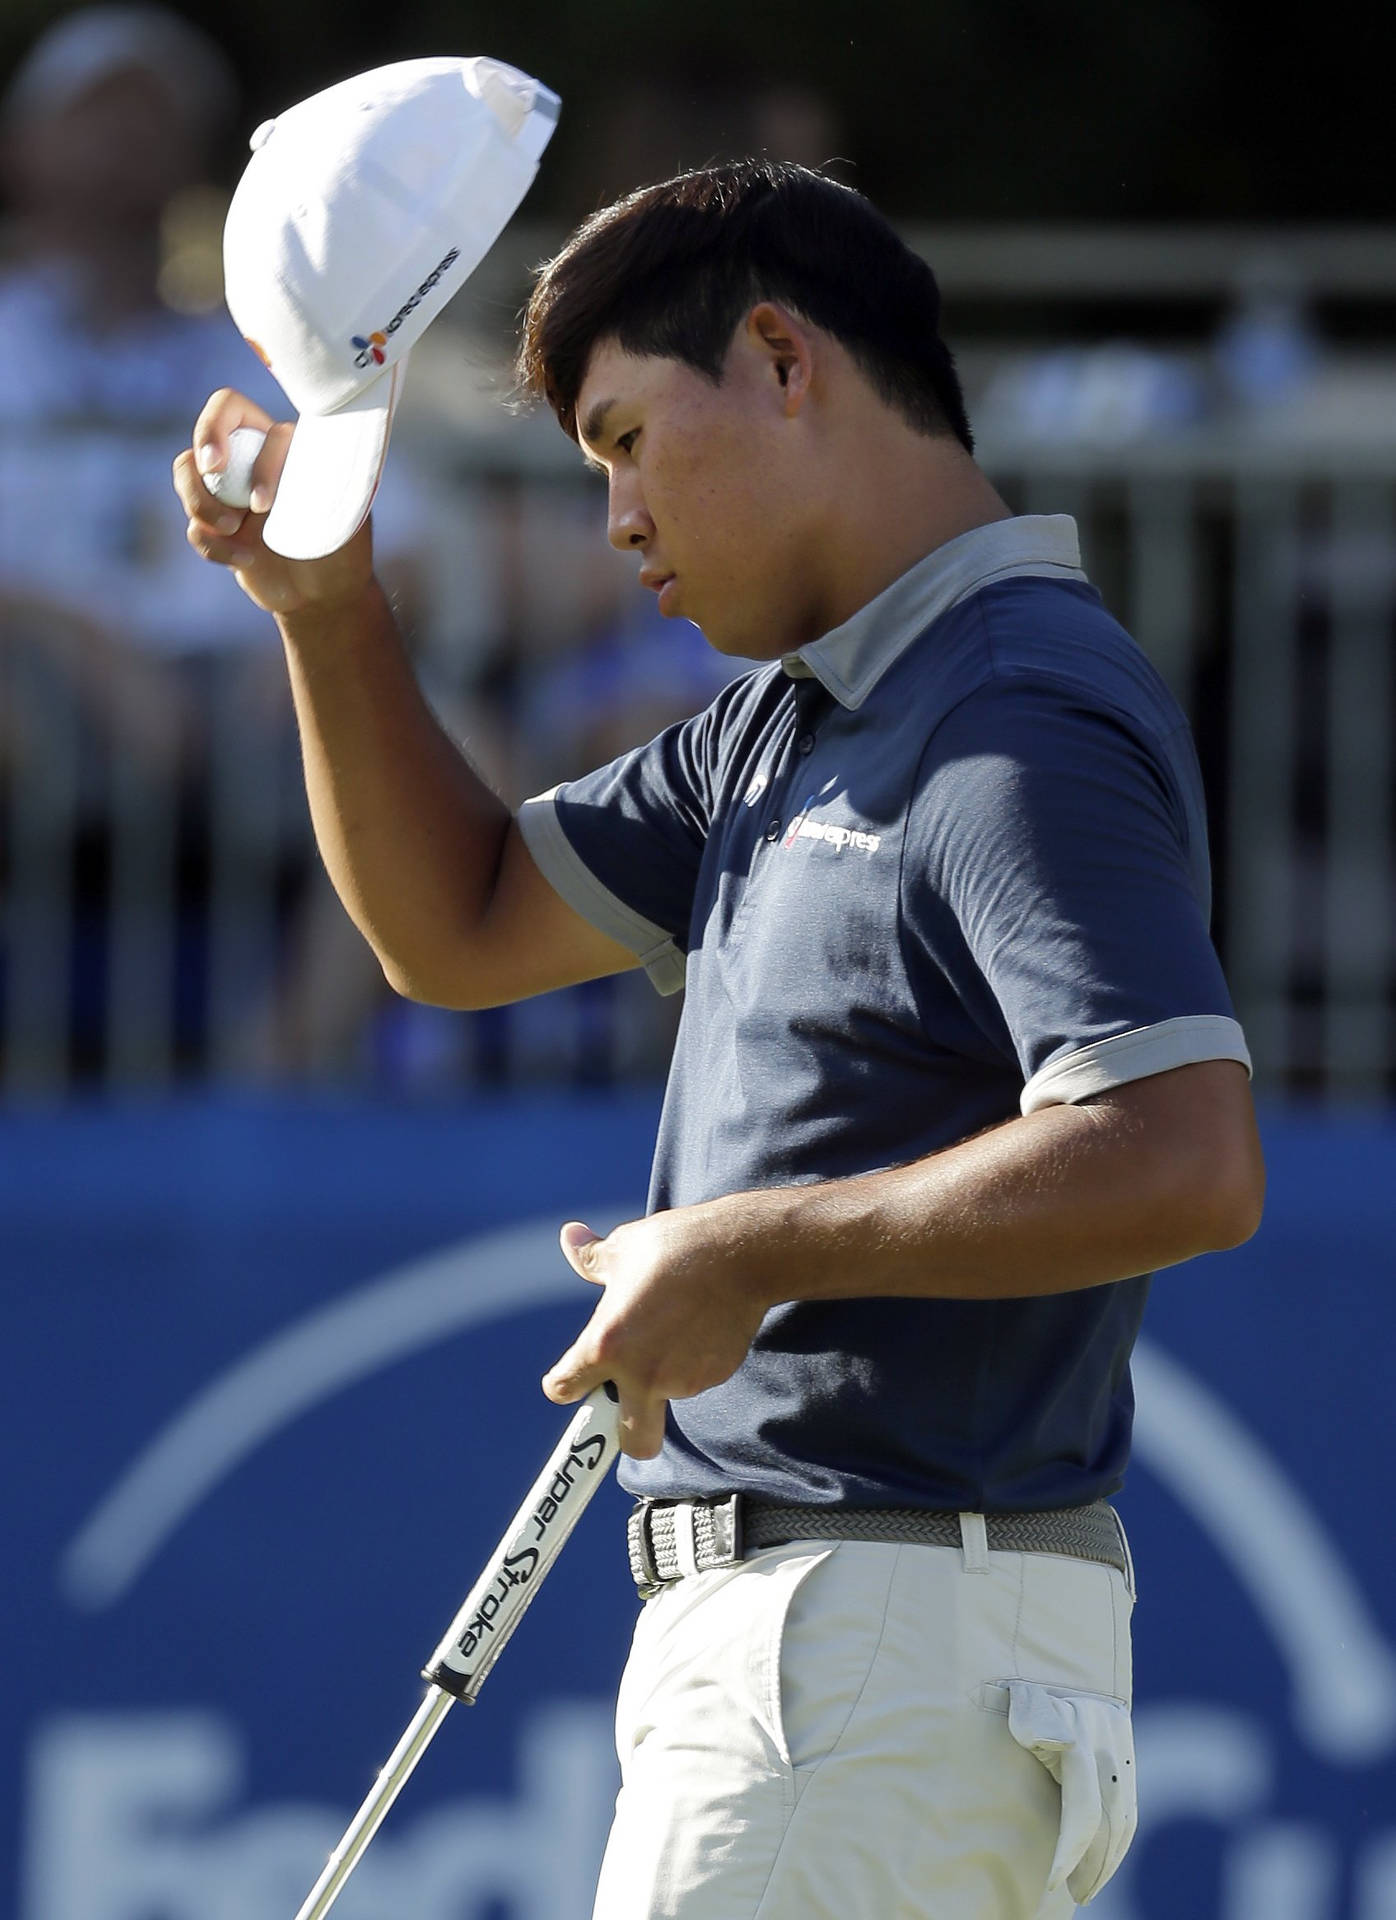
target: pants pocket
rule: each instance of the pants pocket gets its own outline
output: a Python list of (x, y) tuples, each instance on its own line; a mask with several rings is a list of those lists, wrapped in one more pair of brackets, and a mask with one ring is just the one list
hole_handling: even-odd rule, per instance
[(797, 1798), (815, 1770), (836, 1750), (860, 1699), (881, 1645), (890, 1591), (898, 1560), (898, 1548), (887, 1543), (841, 1542), (811, 1563), (791, 1597), (785, 1614), (779, 1652), (780, 1735), (794, 1776)]
[(1077, 1904), (1086, 1905), (1111, 1877), (1127, 1851), (1138, 1821), (1132, 1729), (1128, 1706), (1108, 1695), (1068, 1690), (1017, 1679), (1001, 1683), (1008, 1696), (1008, 1720), (1011, 1737), (1045, 1767), (1061, 1789), (1061, 1824), (1046, 1890), (1051, 1894), (1065, 1884)]

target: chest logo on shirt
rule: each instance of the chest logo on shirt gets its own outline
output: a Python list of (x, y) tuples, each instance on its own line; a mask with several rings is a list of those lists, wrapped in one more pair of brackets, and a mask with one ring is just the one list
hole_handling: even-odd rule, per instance
[(833, 847), (839, 853), (850, 847), (870, 855), (876, 853), (882, 844), (882, 836), (867, 831), (814, 818), (809, 811), (818, 796), (811, 794), (788, 824), (782, 846), (788, 850), (798, 841), (817, 841)]
[(763, 771), (754, 775), (743, 797), (743, 805), (748, 808), (753, 807), (769, 784), (769, 775)]

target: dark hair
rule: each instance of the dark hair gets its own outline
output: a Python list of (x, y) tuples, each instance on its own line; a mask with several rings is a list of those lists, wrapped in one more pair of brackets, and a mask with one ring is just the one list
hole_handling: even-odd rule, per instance
[(630, 352), (678, 359), (719, 383), (736, 327), (761, 299), (777, 299), (841, 342), (881, 397), (922, 433), (954, 436), (972, 453), (973, 441), (952, 356), (939, 335), (940, 299), (934, 274), (863, 195), (804, 166), (749, 159), (689, 172), (629, 194), (590, 217), (540, 270), (524, 319), (515, 372), (522, 393), (547, 399), (567, 433), (577, 436), (576, 404), (592, 349), (606, 338)]

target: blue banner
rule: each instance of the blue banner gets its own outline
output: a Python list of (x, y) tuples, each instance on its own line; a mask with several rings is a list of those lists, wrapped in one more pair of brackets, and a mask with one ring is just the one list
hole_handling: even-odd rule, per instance
[[(563, 1427), (537, 1382), (589, 1311), (590, 1297), (555, 1249), (559, 1221), (579, 1216), (600, 1230), (641, 1210), (655, 1100), (549, 1098), (402, 1110), (245, 1104), (140, 1107), (0, 1118), (0, 1261), (11, 1340), (0, 1430), (5, 1449), (5, 1700), (0, 1883), (23, 1920), (289, 1920), (422, 1695), (417, 1675)], [(1396, 1128), (1274, 1115), (1265, 1126), (1272, 1190), (1263, 1232), (1248, 1246), (1159, 1277), (1139, 1353), (1136, 1458), (1121, 1504), (1138, 1562), (1137, 1731), (1142, 1828), (1125, 1868), (1091, 1909), (1105, 1920), (1396, 1920), (1396, 1602), (1388, 1478), (1393, 1456), (1389, 1357), (1396, 1348)], [(622, 1546), (623, 1496), (609, 1485), (591, 1507), (474, 1708), (456, 1708), (340, 1900), (340, 1920), (585, 1920), (615, 1782), (609, 1708), (635, 1609)]]

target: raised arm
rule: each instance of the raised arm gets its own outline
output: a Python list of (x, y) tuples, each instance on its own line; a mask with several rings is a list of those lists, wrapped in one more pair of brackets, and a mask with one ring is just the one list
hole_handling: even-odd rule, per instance
[[(292, 436), (290, 424), (276, 424), (244, 397), (224, 390), (211, 399), (195, 427), (194, 444), (175, 461), (174, 486), (189, 519), (189, 543), (209, 562), (231, 568), (244, 592), (276, 618), (286, 651), (315, 836), (336, 891), (397, 991), (415, 999), (461, 1008), (496, 1004), (634, 967), (636, 956), (595, 929), (560, 899), (535, 867), (505, 803), (482, 782), (433, 716), (418, 686), (385, 596), (374, 575), (369, 525), (339, 552), (317, 561), (288, 561), (267, 548), (260, 534)], [(254, 474), (253, 512), (222, 506), (204, 485), (200, 474), (223, 466), (232, 429), (247, 424), (269, 433)]]

